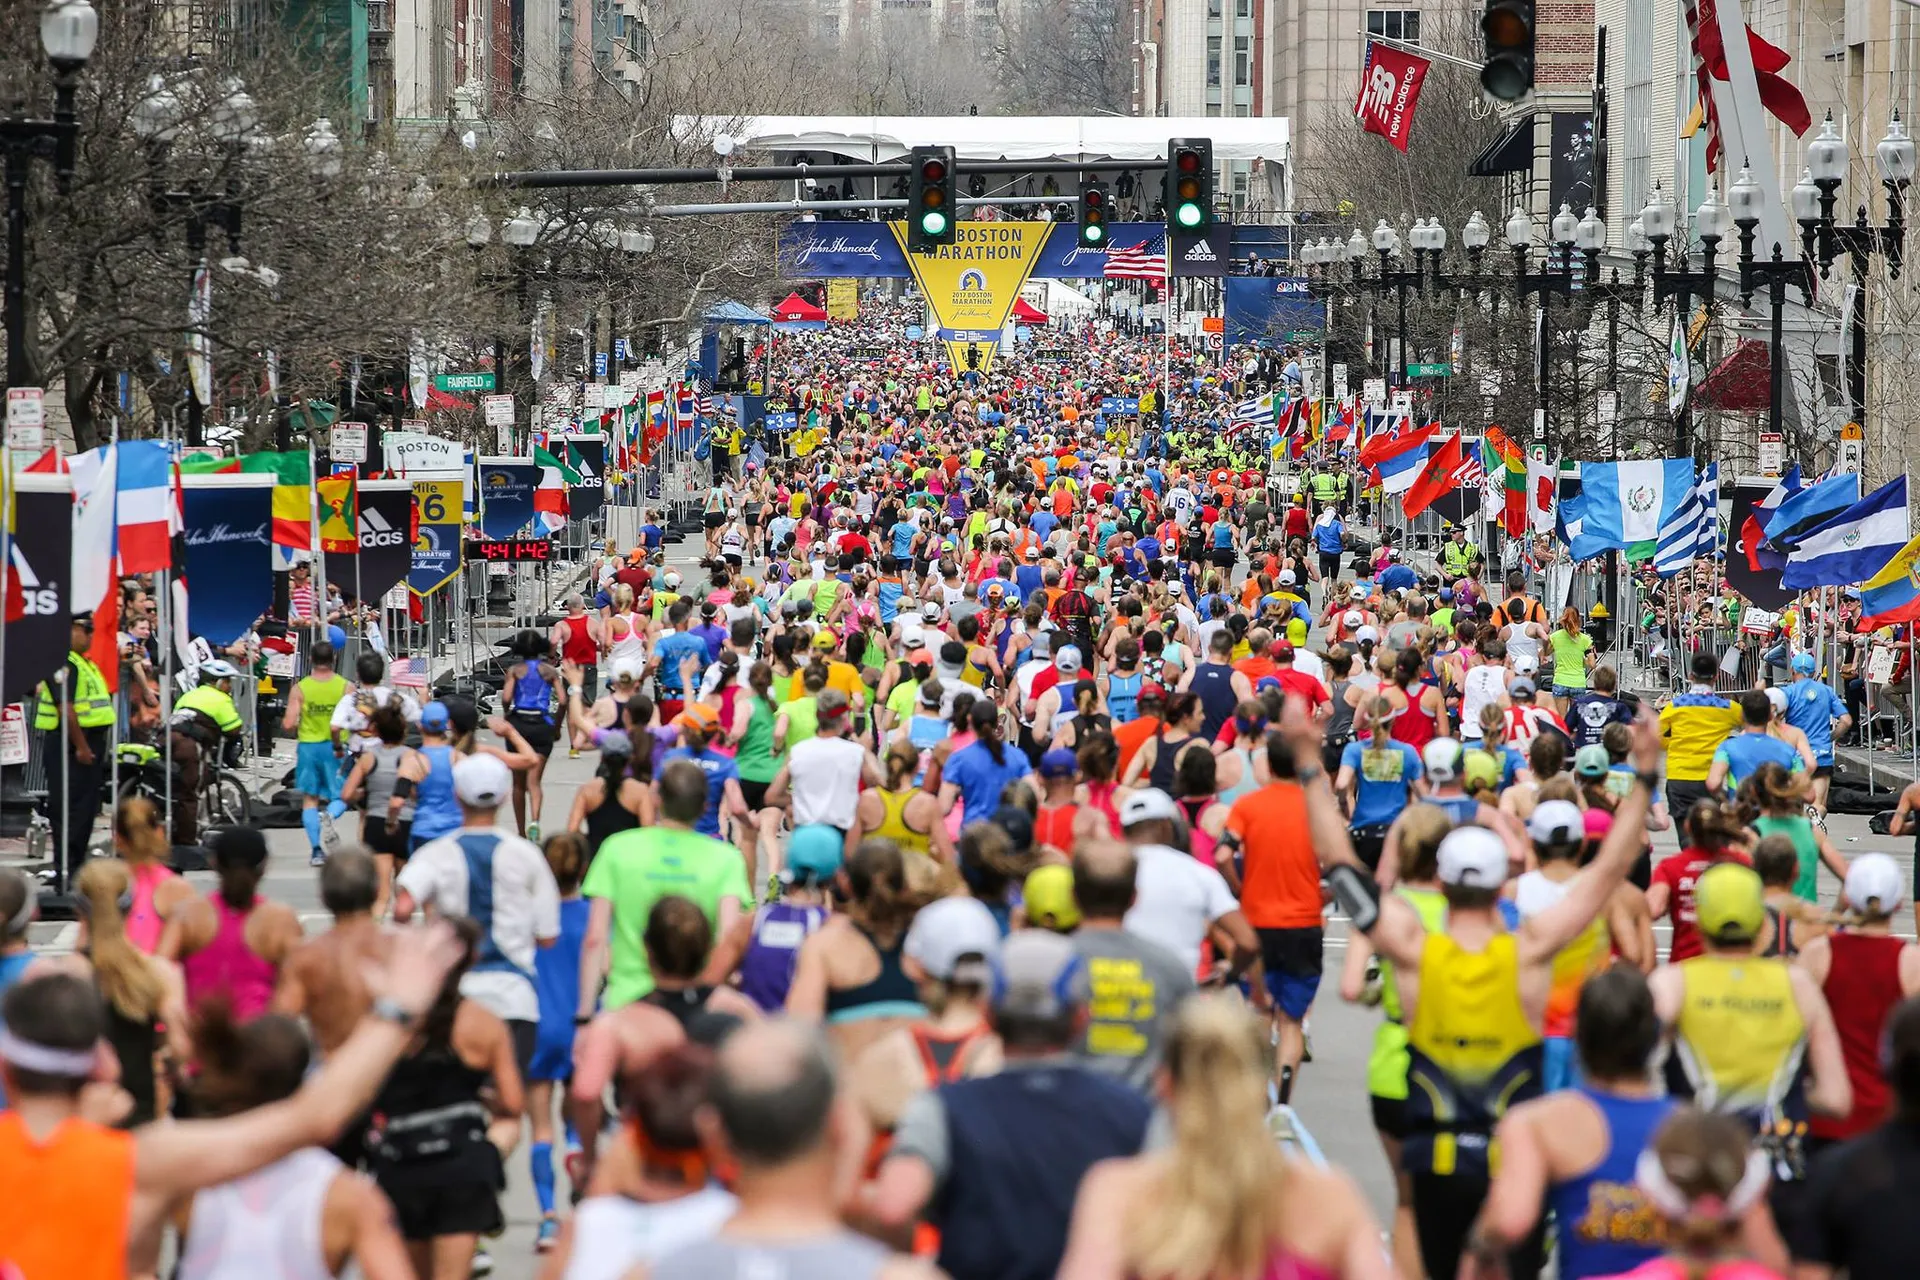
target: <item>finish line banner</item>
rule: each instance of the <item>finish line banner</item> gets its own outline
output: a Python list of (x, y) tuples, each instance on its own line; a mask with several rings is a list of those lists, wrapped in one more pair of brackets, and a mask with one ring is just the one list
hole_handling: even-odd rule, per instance
[[(887, 224), (933, 314), (942, 334), (963, 332), (999, 336), (1053, 224), (1038, 222), (962, 222), (956, 224), (956, 242), (926, 254), (905, 254), (906, 224), (901, 221)], [(967, 368), (967, 349), (976, 349), (977, 367), (984, 372), (989, 366), (993, 347), (988, 343), (947, 342), (955, 373)]]
[[(900, 237), (889, 229), (905, 225), (857, 221), (824, 221), (791, 224), (780, 232), (777, 261), (783, 279), (910, 278), (914, 275)], [(1108, 246), (1088, 249), (1079, 245), (1077, 225), (1067, 223), (962, 221), (956, 225), (963, 238), (971, 228), (1027, 228), (1042, 240), (1028, 275), (1032, 278), (1082, 279), (1103, 277), (1108, 250), (1136, 246), (1165, 233), (1164, 224), (1155, 222), (1110, 223)]]

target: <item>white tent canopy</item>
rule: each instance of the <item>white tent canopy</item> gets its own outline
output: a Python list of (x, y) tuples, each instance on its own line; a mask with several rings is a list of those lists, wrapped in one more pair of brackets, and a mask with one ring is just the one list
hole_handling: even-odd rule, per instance
[(1170, 137), (1211, 138), (1216, 161), (1259, 159), (1284, 164), (1290, 156), (1290, 121), (1283, 117), (1203, 117), (1023, 116), (872, 117), (776, 116), (739, 118), (679, 116), (673, 122), (674, 133), (683, 140), (729, 137), (737, 152), (810, 152), (870, 163), (898, 159), (918, 145), (951, 145), (962, 160), (1101, 159), (1163, 161)]

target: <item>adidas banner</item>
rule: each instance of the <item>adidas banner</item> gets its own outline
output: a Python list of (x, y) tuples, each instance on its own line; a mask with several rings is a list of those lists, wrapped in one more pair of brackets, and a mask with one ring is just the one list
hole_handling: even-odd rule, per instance
[(272, 484), (251, 484), (242, 486), (185, 486), (182, 493), (189, 630), (217, 648), (228, 645), (245, 633), (272, 603), (274, 550), (270, 539)]
[(527, 459), (484, 457), (479, 460), (479, 493), (481, 504), (480, 527), (486, 538), (501, 539), (513, 537), (531, 522), (535, 513), (534, 490), (538, 480), (538, 467)]
[(351, 564), (335, 570), (330, 558), (329, 575), (346, 593), (363, 601), (377, 602), (409, 573), (412, 564), (410, 534), (412, 511), (412, 483), (405, 480), (379, 480), (360, 483), (358, 521), (359, 553)]
[(565, 440), (573, 452), (573, 461), (580, 475), (580, 484), (568, 486), (568, 519), (570, 523), (587, 521), (600, 510), (604, 503), (606, 444), (604, 437), (597, 434), (570, 434), (555, 438)]
[(37, 684), (57, 671), (69, 651), (71, 608), (68, 602), (72, 535), (73, 501), (65, 475), (18, 475), (15, 496), (14, 533), (6, 540), (10, 563), (7, 590), (6, 653), (3, 699), (7, 704), (24, 700)]
[(1232, 226), (1216, 223), (1197, 236), (1174, 231), (1169, 235), (1168, 256), (1169, 269), (1173, 277), (1224, 278), (1230, 274)]

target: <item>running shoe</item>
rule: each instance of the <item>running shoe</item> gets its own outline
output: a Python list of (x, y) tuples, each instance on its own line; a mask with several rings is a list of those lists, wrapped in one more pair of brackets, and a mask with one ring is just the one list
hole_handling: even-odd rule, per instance
[(477, 1278), (489, 1276), (494, 1272), (494, 1261), (489, 1252), (485, 1239), (476, 1241), (475, 1252), (470, 1267), (470, 1276)]
[(537, 844), (540, 842), (540, 827), (538, 822), (530, 822), (527, 826), (527, 833), (526, 838), (531, 842)]
[(580, 751), (577, 747), (569, 749), (569, 759), (578, 759), (580, 756)]
[(550, 1252), (556, 1247), (560, 1232), (560, 1223), (555, 1215), (545, 1215), (538, 1226), (534, 1244), (535, 1253), (542, 1254)]
[(323, 848), (314, 848), (311, 853), (309, 866), (315, 868), (323, 868), (328, 862), (328, 853)]

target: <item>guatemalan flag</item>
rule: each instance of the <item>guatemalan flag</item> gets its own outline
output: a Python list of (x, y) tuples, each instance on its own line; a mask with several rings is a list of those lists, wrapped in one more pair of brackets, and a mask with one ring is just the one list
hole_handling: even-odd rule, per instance
[(1580, 468), (1579, 528), (1569, 515), (1566, 530), (1570, 553), (1575, 560), (1589, 559), (1607, 550), (1624, 550), (1632, 560), (1652, 558), (1657, 550), (1660, 532), (1695, 488), (1695, 473), (1690, 459), (1661, 459), (1611, 463), (1583, 463)]

